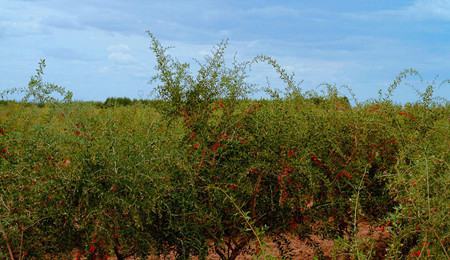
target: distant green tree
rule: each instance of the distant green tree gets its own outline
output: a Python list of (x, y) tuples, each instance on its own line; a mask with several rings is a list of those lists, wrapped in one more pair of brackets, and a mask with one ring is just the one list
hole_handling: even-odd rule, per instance
[(124, 106), (133, 105), (131, 104), (138, 102), (135, 100), (131, 100), (130, 98), (124, 97), (108, 97), (103, 104), (104, 107)]

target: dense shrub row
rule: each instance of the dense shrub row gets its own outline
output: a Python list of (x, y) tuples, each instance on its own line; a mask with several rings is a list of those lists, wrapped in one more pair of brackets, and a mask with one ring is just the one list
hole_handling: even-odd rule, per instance
[[(450, 239), (449, 206), (450, 162), (450, 105), (434, 104), (425, 93), (421, 102), (404, 106), (395, 105), (387, 99), (352, 106), (330, 86), (328, 95), (321, 97), (301, 92), (290, 76), (268, 57), (260, 56), (248, 63), (235, 63), (230, 67), (225, 66), (223, 55), (226, 44), (219, 45), (194, 76), (187, 65), (170, 58), (156, 39), (152, 36), (152, 48), (156, 55), (158, 74), (156, 79), (161, 100), (156, 108), (137, 102), (124, 106), (118, 98), (107, 109), (92, 104), (72, 103), (40, 107), (13, 103), (2, 105), (0, 113), (0, 258), (14, 259), (71, 256), (75, 247), (81, 255), (95, 260), (112, 254), (121, 259), (132, 256), (173, 253), (182, 259), (195, 255), (205, 257), (211, 249), (224, 259), (233, 259), (253, 241), (260, 247), (253, 254), (264, 254), (263, 235), (292, 233), (306, 239), (314, 235), (341, 241), (335, 255), (373, 256), (374, 248), (372, 241), (361, 241), (356, 235), (359, 222), (364, 220), (389, 231), (391, 235), (385, 255), (389, 257), (423, 256), (438, 259), (447, 258)], [(247, 69), (255, 62), (264, 62), (274, 67), (288, 86), (287, 95), (269, 100), (251, 100), (245, 99), (252, 87), (245, 82)]]

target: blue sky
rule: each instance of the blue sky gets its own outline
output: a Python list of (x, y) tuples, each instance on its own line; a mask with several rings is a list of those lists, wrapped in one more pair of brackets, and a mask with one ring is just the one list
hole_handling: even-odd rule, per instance
[[(295, 73), (298, 80), (304, 80), (303, 86), (304, 90), (313, 89), (325, 82), (341, 85), (349, 85), (361, 101), (377, 97), (378, 89), (385, 89), (398, 73), (404, 69), (413, 67), (421, 73), (425, 81), (450, 79), (450, 0), (401, 0), (295, 1), (237, 1), (193, 0), (189, 1), (131, 0), (127, 1), (117, 0), (0, 0), (0, 89), (25, 86), (36, 68), (40, 58), (46, 58), (47, 66), (45, 80), (59, 84), (73, 91), (77, 100), (103, 100), (109, 96), (147, 97), (152, 91), (152, 86), (148, 83), (154, 72), (155, 61), (149, 48), (149, 39), (145, 31), (150, 30), (166, 45), (174, 46), (170, 53), (181, 60), (190, 62), (204, 57), (215, 44), (226, 38), (230, 39), (228, 51), (230, 57), (237, 53), (238, 59), (245, 60), (259, 54), (267, 54), (277, 59), (287, 70)], [(274, 88), (280, 87), (275, 74), (266, 66), (256, 66), (251, 73), (250, 82), (265, 83), (268, 76)], [(404, 86), (396, 92), (395, 98), (399, 101), (414, 100), (416, 95), (413, 89)], [(450, 85), (439, 87), (436, 94), (450, 99)], [(416, 87), (424, 89), (423, 84)]]

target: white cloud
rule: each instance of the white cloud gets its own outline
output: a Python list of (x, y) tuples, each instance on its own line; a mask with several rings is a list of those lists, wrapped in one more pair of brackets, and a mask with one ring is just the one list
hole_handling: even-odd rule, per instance
[(386, 18), (393, 19), (404, 19), (409, 20), (413, 19), (426, 20), (441, 20), (450, 21), (450, 0), (417, 0), (410, 5), (402, 8), (396, 9), (377, 11), (373, 12), (357, 13), (347, 13), (341, 14), (345, 17), (361, 20), (385, 20)]
[(266, 6), (268, 7), (264, 7), (252, 8), (244, 12), (246, 13), (246, 14), (266, 17), (270, 17), (289, 16), (295, 16), (299, 15), (299, 11), (295, 9), (282, 6)]
[(124, 44), (119, 44), (117, 45), (112, 45), (107, 48), (108, 53), (108, 59), (114, 63), (120, 65), (126, 65), (135, 63), (136, 61), (135, 57), (131, 54), (131, 50), (128, 45)]
[(105, 74), (110, 72), (111, 68), (107, 66), (104, 66), (100, 67), (97, 71), (102, 74)]
[[(131, 79), (131, 78), (139, 80), (144, 83), (145, 83), (149, 80), (151, 76), (150, 72), (152, 71), (151, 66), (146, 63), (145, 56), (147, 55), (141, 55), (142, 50), (136, 47), (136, 43), (129, 39), (127, 41), (125, 36), (120, 44), (109, 45), (106, 49), (108, 53), (108, 62), (103, 64), (97, 68), (97, 72), (104, 75), (106, 74), (111, 75), (124, 75), (121, 77)], [(135, 40), (138, 40), (138, 43), (142, 43), (145, 42), (144, 37), (136, 37)], [(128, 42), (125, 45), (123, 42)]]
[(117, 45), (112, 45), (108, 46), (107, 51), (110, 53), (114, 53), (118, 52), (125, 53), (129, 53), (130, 51), (130, 47), (128, 45), (124, 44), (115, 44)]
[(31, 21), (0, 21), (0, 30), (4, 32), (9, 35), (16, 36), (30, 34), (42, 34), (44, 31), (41, 25), (36, 21)]
[(8, 6), (0, 8), (0, 30), (4, 35), (13, 37), (30, 35), (43, 34), (45, 33), (46, 29), (40, 22), (41, 18), (33, 12), (35, 10), (32, 8), (24, 7), (25, 11), (24, 9), (21, 13), (18, 8), (8, 8)]
[(67, 13), (56, 13), (56, 14), (49, 16), (43, 17), (41, 21), (41, 24), (50, 27), (62, 29), (70, 29), (77, 30), (86, 29), (80, 23), (80, 21), (76, 18), (78, 17), (71, 16)]
[(405, 10), (406, 14), (410, 13), (420, 18), (439, 18), (447, 20), (450, 20), (450, 0), (417, 0), (413, 5), (409, 7)]
[(108, 55), (108, 59), (116, 63), (123, 64), (129, 64), (134, 62), (135, 60), (135, 59), (131, 54), (119, 52), (113, 52)]

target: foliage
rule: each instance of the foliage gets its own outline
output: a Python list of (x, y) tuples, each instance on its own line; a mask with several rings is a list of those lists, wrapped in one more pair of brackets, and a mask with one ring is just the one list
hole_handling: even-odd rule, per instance
[(133, 104), (133, 100), (132, 100), (129, 98), (124, 97), (120, 98), (116, 98), (111, 97), (107, 98), (103, 104), (104, 107), (124, 106), (128, 106), (132, 104)]
[(61, 96), (64, 102), (71, 102), (73, 96), (72, 92), (65, 89), (65, 88), (55, 84), (46, 82), (43, 81), (44, 70), (46, 66), (45, 59), (41, 59), (36, 70), (36, 74), (32, 76), (26, 88), (13, 88), (5, 90), (0, 93), (0, 98), (4, 99), (6, 96), (14, 94), (23, 93), (24, 95), (21, 102), (28, 102), (35, 103), (39, 105), (43, 105), (47, 103), (54, 103), (58, 101), (54, 96), (55, 93)]
[[(428, 84), (417, 103), (400, 106), (391, 101), (392, 93), (408, 72), (399, 75), (384, 97), (371, 102), (350, 104), (334, 85), (324, 85), (325, 93), (304, 92), (289, 74), (271, 57), (259, 56), (248, 62), (233, 61), (230, 67), (225, 61), (226, 41), (219, 44), (193, 74), (188, 63), (182, 63), (171, 57), (156, 38), (150, 33), (152, 49), (156, 57), (158, 73), (154, 78), (161, 101), (140, 101), (123, 98), (110, 98), (104, 103), (68, 103), (61, 106), (38, 106), (12, 102), (2, 104), (0, 116), (0, 259), (40, 259), (45, 256), (70, 257), (75, 248), (79, 254), (93, 260), (115, 254), (119, 260), (131, 256), (140, 257), (173, 254), (181, 260), (196, 256), (204, 259), (211, 249), (223, 259), (234, 259), (256, 242), (255, 254), (268, 259), (263, 237), (282, 237), (289, 232), (309, 241), (315, 236), (335, 240), (336, 256), (351, 256), (359, 259), (381, 257), (402, 258), (419, 256), (440, 259), (448, 258), (450, 230), (449, 221), (449, 149), (450, 107), (448, 103), (435, 102), (432, 95), (434, 84)], [(256, 61), (271, 65), (286, 83), (285, 94), (269, 100), (250, 100), (247, 95), (254, 87), (246, 81), (249, 69)], [(375, 241), (357, 236), (361, 221), (390, 232), (382, 250), (376, 247)], [(42, 79), (43, 65), (32, 79), (31, 90), (30, 99), (40, 103), (50, 100), (40, 86), (48, 86)], [(318, 257), (324, 254), (316, 248)]]

